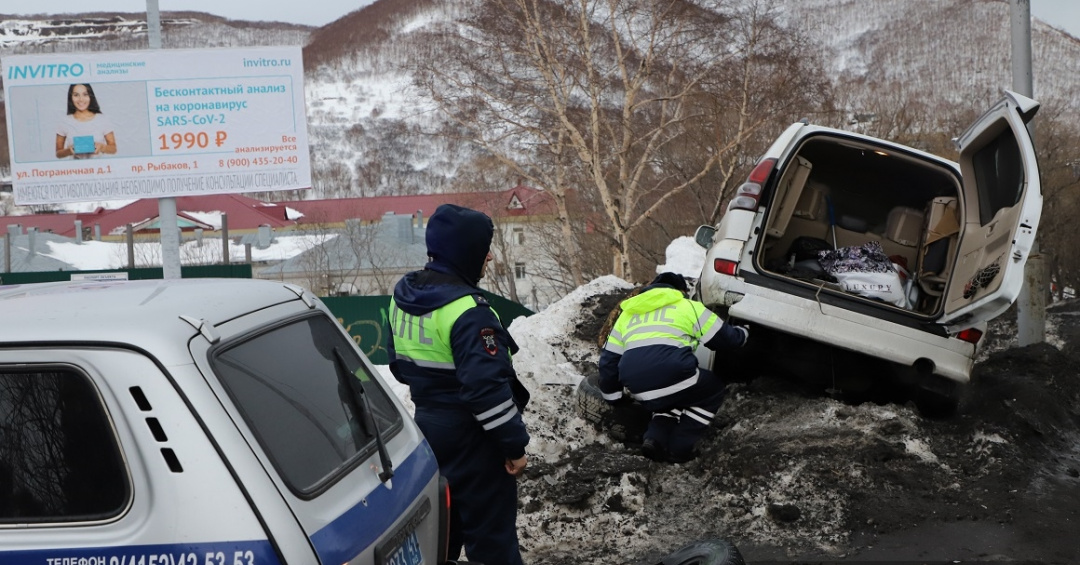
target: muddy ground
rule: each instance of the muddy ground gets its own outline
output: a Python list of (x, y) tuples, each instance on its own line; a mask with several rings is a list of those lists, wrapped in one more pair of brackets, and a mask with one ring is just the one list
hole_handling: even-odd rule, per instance
[[(843, 563), (866, 562), (941, 563), (1006, 562), (1080, 564), (1080, 353), (1080, 304), (1070, 303), (1049, 309), (1050, 343), (1016, 348), (1011, 313), (990, 324), (986, 350), (956, 416), (940, 420), (924, 419), (911, 404), (847, 404), (783, 379), (762, 375), (748, 382), (731, 384), (714, 429), (703, 439), (701, 458), (681, 466), (644, 460), (638, 446), (611, 440), (602, 434), (591, 443), (574, 440), (589, 437), (589, 425), (574, 414), (572, 390), (564, 390), (565, 408), (552, 415), (534, 415), (533, 428), (548, 426), (573, 446), (556, 458), (537, 458), (521, 483), (521, 536), (526, 562), (533, 565), (608, 564), (653, 564), (663, 555), (695, 540), (720, 537), (733, 541), (749, 563)], [(583, 302), (576, 332), (558, 344), (584, 375), (595, 370), (595, 335), (615, 297), (596, 296)]]

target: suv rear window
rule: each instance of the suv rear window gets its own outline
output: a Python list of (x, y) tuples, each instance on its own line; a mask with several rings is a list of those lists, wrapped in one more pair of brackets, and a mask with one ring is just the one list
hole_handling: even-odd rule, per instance
[(974, 174), (979, 187), (980, 205), (980, 224), (986, 226), (1001, 209), (1013, 206), (1019, 201), (1023, 194), (1024, 182), (1024, 168), (1018, 142), (1011, 129), (1006, 127), (995, 139), (973, 155)]
[(99, 395), (87, 376), (64, 366), (35, 369), (0, 367), (0, 523), (65, 522), (104, 519), (118, 514), (127, 506), (130, 495), (129, 480), (113, 429)]
[(370, 375), (350, 342), (329, 318), (314, 316), (294, 321), (234, 344), (226, 344), (211, 354), (214, 370), (259, 442), (290, 489), (299, 494), (309, 493), (329, 483), (352, 464), (373, 454), (377, 446), (372, 431), (365, 429), (363, 413), (365, 404), (355, 383), (360, 384), (367, 397), (377, 427), (386, 441), (402, 427), (402, 417), (387, 394)]

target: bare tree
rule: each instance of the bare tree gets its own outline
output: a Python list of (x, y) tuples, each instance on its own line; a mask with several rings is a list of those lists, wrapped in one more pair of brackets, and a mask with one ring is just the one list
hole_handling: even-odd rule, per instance
[(301, 245), (304, 249), (297, 257), (297, 261), (302, 268), (302, 278), (306, 287), (313, 292), (320, 296), (326, 296), (334, 294), (339, 282), (334, 269), (337, 262), (334, 249), (331, 242), (338, 236), (332, 229), (323, 224), (313, 224), (305, 229), (305, 237)]
[[(757, 111), (757, 97), (781, 96), (755, 87), (763, 69), (776, 65), (777, 56), (787, 44), (789, 62), (800, 45), (780, 39), (794, 36), (774, 26), (767, 11), (731, 12), (703, 8), (683, 0), (489, 0), (465, 22), (475, 33), (465, 32), (465, 40), (433, 42), (446, 51), (417, 73), (420, 85), (455, 126), (454, 134), (483, 148), (520, 175), (553, 193), (558, 206), (563, 250), (577, 252), (569, 197), (573, 188), (587, 193), (579, 201), (597, 203), (594, 215), (589, 218), (604, 236), (612, 258), (611, 273), (632, 279), (631, 259), (640, 247), (636, 233), (649, 226), (651, 218), (689, 188), (697, 186), (726, 154), (737, 151), (750, 135), (786, 105), (769, 103), (767, 111)], [(730, 75), (736, 62), (742, 62), (742, 103), (732, 108), (726, 100), (731, 93), (731, 82), (716, 77)], [(576, 254), (567, 254), (573, 280), (581, 282), (583, 270)], [(672, 158), (686, 151), (695, 140), (693, 158)]]
[(1067, 103), (1057, 100), (1046, 100), (1035, 120), (1034, 134), (1041, 175), (1041, 185), (1044, 199), (1043, 212), (1038, 232), (1039, 252), (1045, 257), (1056, 297), (1062, 298), (1066, 287), (1076, 289), (1080, 284), (1080, 261), (1070, 247), (1076, 233), (1076, 219), (1080, 212), (1080, 131), (1067, 116), (1072, 114)]
[[(552, 268), (533, 268), (527, 274), (533, 282), (530, 291), (533, 304), (537, 306), (552, 302), (580, 285), (574, 275), (573, 265), (578, 265), (582, 275), (591, 279), (605, 273), (610, 263), (610, 256), (606, 254), (607, 247), (603, 245), (593, 245), (589, 243), (584, 223), (576, 222), (561, 222), (539, 222), (530, 225), (527, 245), (530, 255), (534, 260), (534, 264), (554, 267)], [(567, 229), (571, 230), (569, 238), (577, 243), (577, 251), (568, 256), (563, 250), (562, 242), (567, 237), (563, 231)]]
[(222, 263), (223, 249), (219, 238), (212, 238), (208, 240), (199, 241), (189, 240), (180, 247), (181, 265), (214, 265)]
[[(14, 214), (12, 213), (16, 210), (16, 206), (13, 195), (8, 194), (2, 194), (0, 197), (0, 215), (5, 216)], [(0, 170), (0, 177), (6, 176), (8, 172)]]
[(772, 1), (760, 0), (742, 3), (729, 21), (732, 41), (738, 51), (715, 73), (705, 77), (707, 113), (713, 116), (710, 147), (718, 148), (716, 172), (705, 179), (705, 185), (720, 196), (711, 200), (714, 204), (711, 213), (703, 219), (708, 224), (716, 223), (737, 187), (775, 137), (778, 130), (801, 118), (828, 119), (836, 114), (832, 90), (824, 69), (821, 46), (813, 44), (797, 30), (780, 26)]
[[(139, 268), (159, 267), (163, 265), (162, 252), (159, 238), (157, 234), (144, 235), (135, 234), (134, 239), (134, 256), (135, 262), (134, 267)], [(113, 251), (115, 255), (123, 258), (121, 263), (127, 268), (127, 245), (119, 246)]]
[(493, 263), (485, 274), (484, 284), (490, 291), (520, 303), (516, 281), (515, 265), (517, 261), (501, 220), (493, 218), (495, 227), (490, 250), (494, 258)]
[(403, 245), (419, 243), (409, 239), (407, 232), (413, 229), (412, 222), (416, 220), (408, 216), (389, 216), (376, 223), (364, 223), (357, 219), (347, 220), (343, 226), (336, 226), (311, 218), (305, 225), (305, 233), (308, 237), (303, 245), (304, 249), (296, 259), (302, 272), (299, 276), (312, 291), (324, 296), (342, 293), (368, 295), (389, 293), (400, 276), (416, 267), (415, 260), (403, 251)]
[[(340, 260), (354, 266), (349, 273), (342, 273), (343, 278), (347, 277), (351, 278), (359, 293), (365, 295), (388, 294), (404, 269), (395, 266), (403, 257), (398, 246), (386, 241), (392, 234), (387, 233), (389, 226), (379, 225), (383, 222), (365, 224), (357, 220), (351, 220), (346, 223), (345, 231), (340, 235), (342, 250)], [(395, 220), (412, 222), (414, 218), (398, 218)]]

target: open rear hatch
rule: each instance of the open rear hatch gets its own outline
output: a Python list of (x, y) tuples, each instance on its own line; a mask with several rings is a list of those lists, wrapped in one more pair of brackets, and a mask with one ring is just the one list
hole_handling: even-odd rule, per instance
[(856, 299), (871, 301), (927, 317), (941, 313), (944, 278), (948, 268), (942, 261), (958, 242), (961, 182), (955, 170), (918, 152), (831, 133), (821, 133), (807, 137), (797, 149), (776, 186), (759, 256), (764, 271)]
[(1035, 155), (1025, 124), (1038, 108), (1038, 103), (1009, 92), (1006, 97), (987, 112), (956, 141), (960, 154), (960, 174), (945, 162), (915, 150), (826, 131), (806, 137), (788, 160), (771, 196), (770, 212), (757, 254), (759, 267), (767, 273), (855, 300), (867, 301), (947, 324), (953, 332), (999, 316), (1017, 297), (1023, 280), (1023, 265), (1032, 246), (1042, 206)]
[(1036, 154), (1026, 125), (1040, 108), (1037, 102), (1015, 93), (1006, 92), (1006, 96), (986, 112), (955, 141), (960, 153), (959, 161), (966, 195), (963, 232), (952, 273), (952, 279), (945, 290), (945, 312), (939, 321), (954, 331), (992, 319), (1006, 310), (1020, 294), (1024, 281), (1024, 266), (1034, 243), (1041, 214), (1043, 200)]

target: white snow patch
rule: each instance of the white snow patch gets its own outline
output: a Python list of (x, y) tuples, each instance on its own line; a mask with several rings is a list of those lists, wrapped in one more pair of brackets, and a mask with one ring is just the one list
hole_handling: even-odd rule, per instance
[(920, 439), (914, 438), (908, 438), (903, 441), (906, 451), (918, 457), (922, 460), (929, 463), (934, 463), (938, 462), (937, 456), (933, 453), (931, 448), (927, 443)]

